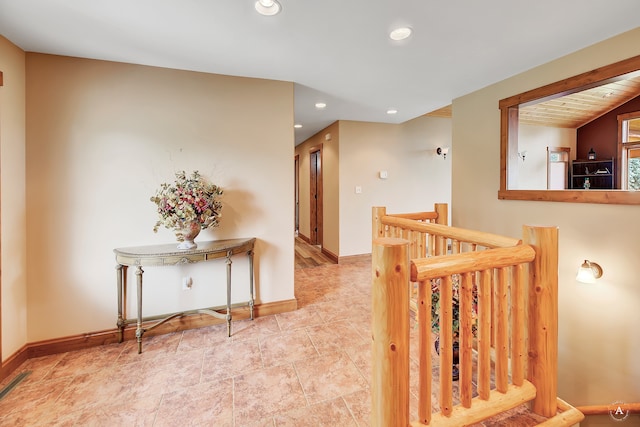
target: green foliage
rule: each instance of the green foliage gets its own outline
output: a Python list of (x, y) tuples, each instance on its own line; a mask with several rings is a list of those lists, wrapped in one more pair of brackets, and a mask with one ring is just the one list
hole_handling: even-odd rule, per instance
[(629, 160), (628, 179), (628, 190), (640, 190), (640, 158), (633, 158)]
[[(459, 337), (460, 319), (460, 275), (457, 274), (452, 276), (452, 329), (454, 338)], [(431, 328), (434, 333), (439, 333), (440, 327), (440, 321), (439, 317), (440, 311), (440, 293), (441, 279), (435, 279), (431, 281), (432, 294), (431, 321)], [(472, 291), (472, 320), (473, 318), (472, 328), (473, 336), (477, 335), (478, 292), (475, 285)]]

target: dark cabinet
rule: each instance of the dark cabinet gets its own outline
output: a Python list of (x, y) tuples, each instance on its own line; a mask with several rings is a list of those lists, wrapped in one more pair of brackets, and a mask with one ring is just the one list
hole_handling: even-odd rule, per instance
[(607, 159), (605, 160), (576, 160), (572, 162), (572, 166), (570, 171), (571, 175), (571, 189), (615, 189), (615, 182), (614, 159)]

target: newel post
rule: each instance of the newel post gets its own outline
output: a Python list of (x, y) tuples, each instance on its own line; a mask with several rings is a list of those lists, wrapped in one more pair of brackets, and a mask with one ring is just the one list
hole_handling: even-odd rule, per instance
[(406, 427), (409, 423), (409, 274), (408, 240), (394, 238), (378, 238), (373, 240), (372, 258), (372, 371), (371, 394), (372, 398), (371, 427)]
[(545, 417), (556, 416), (557, 410), (558, 357), (558, 227), (536, 227), (524, 225), (523, 230), (523, 243), (531, 245), (536, 253), (535, 259), (529, 265), (528, 318), (528, 380), (536, 386), (536, 398), (532, 401), (531, 408), (535, 413)]
[(372, 207), (372, 240), (380, 237), (384, 237), (384, 230), (381, 219), (386, 215), (386, 207)]
[(436, 203), (434, 207), (434, 209), (437, 214), (436, 223), (439, 224), (444, 225), (448, 225), (448, 204), (446, 203)]

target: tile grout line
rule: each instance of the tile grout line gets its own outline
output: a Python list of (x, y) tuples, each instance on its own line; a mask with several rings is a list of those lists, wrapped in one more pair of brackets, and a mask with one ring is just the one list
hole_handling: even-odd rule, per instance
[(300, 386), (306, 401), (306, 406), (308, 409), (311, 405), (303, 384), (300, 378), (300, 376), (295, 362), (292, 362), (291, 364), (293, 368), (296, 375), (296, 377)]
[(359, 427), (359, 424), (355, 415), (352, 410), (350, 406), (345, 399), (343, 394), (343, 396), (340, 396), (340, 398), (344, 404), (352, 418), (355, 423), (355, 425)]

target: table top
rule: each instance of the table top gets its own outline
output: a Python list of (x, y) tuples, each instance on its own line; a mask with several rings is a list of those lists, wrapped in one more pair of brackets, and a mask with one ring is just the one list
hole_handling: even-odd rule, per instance
[(231, 255), (239, 253), (253, 250), (256, 238), (240, 238), (236, 239), (229, 239), (197, 242), (197, 248), (181, 250), (177, 248), (177, 243), (117, 248), (113, 250), (116, 255), (116, 261), (122, 265), (170, 265), (190, 263), (225, 257), (230, 251)]

